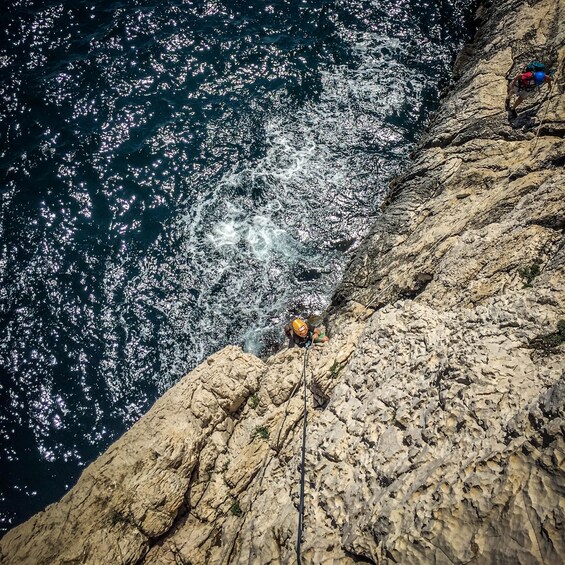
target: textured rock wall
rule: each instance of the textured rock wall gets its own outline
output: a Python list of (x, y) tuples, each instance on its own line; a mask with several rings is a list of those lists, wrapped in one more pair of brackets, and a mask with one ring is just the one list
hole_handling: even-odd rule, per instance
[[(309, 394), (306, 470), (306, 505), (302, 559), (306, 563), (429, 563), (556, 564), (565, 562), (565, 447), (563, 437), (565, 402), (565, 316), (565, 207), (564, 140), (565, 106), (563, 88), (565, 2), (556, 0), (533, 2), (507, 1), (481, 8), (482, 25), (476, 40), (462, 51), (456, 65), (456, 87), (447, 96), (405, 175), (394, 183), (379, 222), (353, 258), (328, 312), (330, 344), (310, 350), (306, 372)], [(301, 378), (304, 365), (304, 350), (285, 350), (263, 361), (230, 346), (211, 357), (156, 402), (152, 410), (84, 472), (77, 484), (62, 500), (8, 533), (0, 542), (0, 564), (116, 564), (295, 563), (303, 406)], [(532, 100), (512, 124), (503, 112), (506, 78), (535, 56), (558, 68), (557, 83), (549, 98)]]
[[(561, 0), (535, 2), (505, 1), (481, 10), (484, 23), (475, 42), (464, 49), (456, 63), (456, 87), (446, 98), (420, 145), (413, 164), (404, 176), (394, 182), (383, 214), (357, 254), (336, 293), (332, 304), (337, 311), (352, 299), (376, 307), (402, 297), (413, 297), (441, 307), (457, 304), (470, 306), (498, 293), (521, 289), (522, 283), (517, 270), (537, 260), (545, 267), (558, 248), (564, 226), (563, 214), (565, 147), (565, 105), (563, 95), (565, 63), (565, 3)], [(535, 99), (521, 104), (519, 118), (510, 122), (503, 107), (506, 90), (506, 78), (515, 76), (526, 63), (537, 56), (556, 70), (556, 85), (548, 97), (545, 89)]]

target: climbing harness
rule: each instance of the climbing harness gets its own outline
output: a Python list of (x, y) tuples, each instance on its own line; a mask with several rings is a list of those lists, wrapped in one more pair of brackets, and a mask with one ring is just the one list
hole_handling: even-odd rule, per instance
[(299, 512), (296, 547), (297, 561), (298, 565), (301, 565), (301, 547), (303, 531), (304, 503), (305, 479), (305, 458), (306, 444), (307, 422), (307, 398), (306, 375), (307, 362), (310, 344), (307, 344), (305, 350), (303, 372), (302, 378), (303, 382), (303, 401), (304, 405), (303, 424), (303, 431), (301, 455), (301, 467), (299, 505)]
[(518, 92), (523, 91), (532, 91), (536, 89), (537, 85), (535, 78), (533, 73), (528, 72), (526, 73), (522, 73), (516, 85), (518, 88)]

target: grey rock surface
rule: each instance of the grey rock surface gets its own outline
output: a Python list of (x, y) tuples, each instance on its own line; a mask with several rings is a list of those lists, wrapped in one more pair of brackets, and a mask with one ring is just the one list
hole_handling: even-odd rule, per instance
[[(510, 1), (480, 7), (480, 31), (457, 59), (454, 85), (421, 143), (410, 170), (394, 182), (378, 222), (351, 261), (325, 318), (332, 341), (309, 350), (305, 373), (308, 390), (305, 508), (302, 559), (303, 563), (498, 564), (565, 564), (565, 223), (564, 122), (565, 1)], [(0, 564), (148, 564), (295, 563), (303, 414), (302, 381), (305, 349), (284, 350), (263, 361), (230, 346), (212, 356), (165, 394), (139, 422), (84, 472), (76, 486), (62, 499), (0, 539)], [(504, 111), (506, 80), (531, 58), (544, 59), (559, 71), (551, 95), (526, 103), (518, 120), (510, 123)]]

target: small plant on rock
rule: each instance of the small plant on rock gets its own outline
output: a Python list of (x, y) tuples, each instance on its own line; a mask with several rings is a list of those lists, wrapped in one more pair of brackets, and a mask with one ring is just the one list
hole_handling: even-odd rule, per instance
[(342, 368), (340, 364), (339, 364), (337, 360), (335, 360), (330, 368), (329, 372), (332, 379), (336, 379), (341, 371)]
[(552, 333), (537, 337), (530, 342), (530, 346), (536, 349), (551, 350), (557, 347), (563, 343), (565, 343), (565, 320), (559, 320), (557, 324), (557, 331)]
[(112, 525), (116, 525), (119, 523), (128, 523), (128, 521), (125, 516), (115, 509), (112, 509), (109, 514), (109, 518), (110, 522)]
[(253, 394), (249, 399), (248, 401), (249, 405), (252, 409), (256, 409), (258, 406), (260, 402), (259, 398), (257, 394)]
[(518, 271), (523, 280), (524, 284), (524, 288), (528, 288), (532, 287), (532, 283), (535, 278), (541, 273), (540, 265), (540, 261), (533, 261), (532, 265), (521, 268)]
[(230, 509), (230, 513), (235, 516), (240, 518), (243, 514), (243, 512), (237, 500), (235, 500), (231, 506)]
[(253, 436), (253, 438), (258, 437), (265, 440), (269, 439), (270, 435), (269, 429), (263, 426), (258, 426), (255, 430)]

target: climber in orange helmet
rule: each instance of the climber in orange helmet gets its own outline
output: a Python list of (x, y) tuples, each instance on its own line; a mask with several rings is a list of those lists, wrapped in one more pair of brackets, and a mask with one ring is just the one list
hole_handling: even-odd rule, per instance
[(319, 328), (309, 324), (300, 318), (295, 318), (292, 322), (286, 325), (284, 329), (286, 335), (289, 340), (289, 349), (295, 346), (304, 347), (313, 344), (325, 343), (329, 341), (329, 337)]

